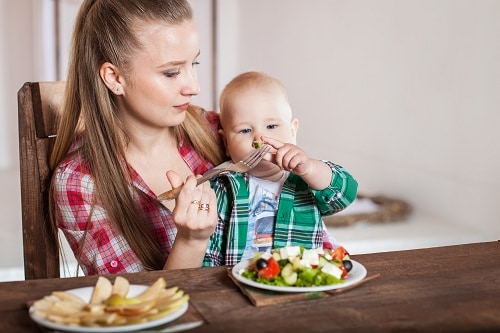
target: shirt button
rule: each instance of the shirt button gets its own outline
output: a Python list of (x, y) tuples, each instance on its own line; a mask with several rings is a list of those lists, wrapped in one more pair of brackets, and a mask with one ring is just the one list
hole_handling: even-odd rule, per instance
[(118, 266), (118, 262), (114, 260), (112, 261), (111, 261), (110, 265), (112, 266), (110, 267), (116, 268)]

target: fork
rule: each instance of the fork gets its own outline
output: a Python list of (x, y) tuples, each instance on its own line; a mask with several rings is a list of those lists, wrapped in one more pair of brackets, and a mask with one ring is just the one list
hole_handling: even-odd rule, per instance
[[(208, 180), (216, 176), (225, 171), (246, 172), (258, 165), (263, 158), (265, 154), (271, 150), (271, 146), (264, 144), (259, 148), (254, 150), (249, 154), (242, 160), (234, 164), (232, 161), (227, 161), (209, 170), (203, 174), (203, 176), (197, 179), (197, 186)], [(183, 186), (182, 185), (172, 189), (157, 196), (157, 199), (161, 201), (176, 199), (178, 195)]]

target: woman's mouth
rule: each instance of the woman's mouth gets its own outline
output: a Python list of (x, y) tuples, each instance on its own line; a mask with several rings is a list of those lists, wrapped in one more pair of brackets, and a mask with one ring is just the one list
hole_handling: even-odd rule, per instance
[(188, 107), (190, 103), (189, 102), (179, 105), (173, 106), (176, 108), (184, 111), (187, 110)]

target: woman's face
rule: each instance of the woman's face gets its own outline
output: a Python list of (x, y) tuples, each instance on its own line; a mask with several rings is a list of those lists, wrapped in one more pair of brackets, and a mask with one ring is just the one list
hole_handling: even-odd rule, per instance
[(180, 124), (184, 121), (187, 107), (191, 101), (191, 97), (199, 93), (196, 69), (197, 61), (200, 52), (199, 45), (199, 36), (197, 28), (192, 20), (187, 20), (179, 25), (171, 26), (160, 23), (156, 23), (144, 25), (137, 29), (137, 36), (142, 46), (130, 63), (130, 70), (122, 80), (122, 98), (118, 98), (118, 106), (121, 118), (128, 129), (132, 128), (146, 133)]

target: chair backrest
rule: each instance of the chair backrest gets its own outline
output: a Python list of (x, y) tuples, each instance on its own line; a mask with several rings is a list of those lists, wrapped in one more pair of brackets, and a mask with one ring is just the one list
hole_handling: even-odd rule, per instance
[(18, 92), (19, 149), (20, 160), (21, 195), (22, 217), (23, 243), (25, 279), (32, 279), (60, 277), (59, 259), (57, 234), (53, 235), (50, 228), (48, 199), (50, 183), (52, 172), (49, 166), (49, 160), (57, 128), (57, 116), (61, 113), (65, 87), (65, 82), (26, 82)]

